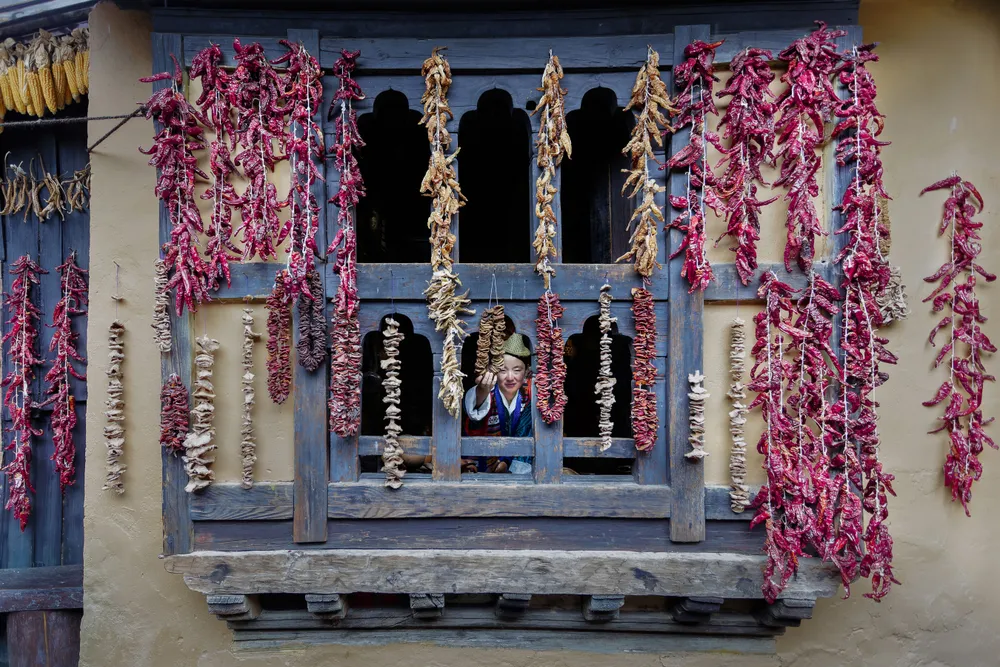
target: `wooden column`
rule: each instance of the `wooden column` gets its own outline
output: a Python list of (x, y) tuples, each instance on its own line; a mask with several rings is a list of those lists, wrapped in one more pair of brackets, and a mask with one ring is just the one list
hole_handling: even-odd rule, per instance
[(7, 614), (7, 642), (9, 667), (36, 667), (40, 665), (47, 667), (76, 667), (79, 661), (80, 645), (80, 627), (82, 611), (24, 611)]

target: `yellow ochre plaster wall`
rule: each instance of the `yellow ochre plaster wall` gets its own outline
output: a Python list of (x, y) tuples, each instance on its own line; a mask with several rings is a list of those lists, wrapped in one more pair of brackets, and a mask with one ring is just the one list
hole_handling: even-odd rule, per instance
[[(986, 198), (983, 265), (1000, 270), (997, 226), (1000, 195), (996, 109), (1000, 106), (1000, 4), (985, 0), (865, 0), (860, 17), (867, 40), (879, 40), (882, 62), (873, 66), (886, 116), (885, 182), (892, 197), (893, 261), (901, 266), (914, 314), (887, 332), (901, 361), (880, 393), (884, 464), (897, 478), (890, 513), (899, 585), (880, 606), (863, 599), (860, 582), (850, 600), (822, 600), (812, 619), (778, 639), (776, 656), (718, 654), (606, 656), (581, 653), (447, 649), (430, 645), (289, 648), (278, 652), (233, 654), (228, 629), (208, 613), (203, 596), (189, 592), (179, 577), (165, 573), (161, 563), (160, 478), (158, 431), (159, 356), (151, 340), (152, 259), (157, 249), (157, 203), (153, 195), (154, 173), (136, 147), (150, 145), (152, 123), (140, 120), (128, 123), (93, 153), (91, 314), (89, 324), (90, 393), (95, 409), (89, 411), (86, 483), (84, 606), (81, 665), (88, 667), (230, 667), (339, 665), (373, 667), (403, 663), (416, 666), (595, 667), (612, 664), (624, 667), (827, 666), (855, 665), (983, 667), (1000, 664), (1000, 580), (996, 566), (1000, 543), (996, 508), (1000, 503), (1000, 452), (984, 452), (985, 474), (974, 493), (973, 518), (966, 518), (941, 486), (945, 439), (927, 434), (937, 413), (920, 406), (943, 378), (929, 369), (932, 353), (925, 340), (934, 320), (920, 299), (930, 291), (920, 278), (933, 272), (947, 257), (946, 244), (934, 236), (943, 196), (916, 197), (922, 187), (955, 171), (976, 183)], [(91, 115), (118, 114), (147, 97), (150, 87), (135, 80), (151, 72), (149, 17), (102, 2), (91, 14)], [(106, 330), (115, 315), (113, 260), (121, 263), (122, 302), (118, 316), (126, 324), (127, 492), (122, 498), (102, 492), (104, 455), (102, 402), (105, 391)], [(736, 305), (706, 308), (705, 370), (711, 398), (707, 477), (711, 483), (726, 483), (728, 451), (725, 388), (726, 331)], [(223, 448), (232, 451), (238, 437), (238, 386), (225, 370), (238, 365), (238, 305), (212, 309), (195, 323), (225, 341), (219, 360), (219, 430)], [(259, 480), (289, 479), (291, 468), (290, 415), (269, 405), (261, 384), (258, 425), (269, 433), (257, 467)], [(1000, 341), (1000, 285), (981, 289), (983, 311), (991, 317), (987, 332)], [(762, 244), (770, 261), (778, 260), (783, 229), (773, 216)], [(217, 469), (222, 479), (237, 479), (240, 463), (222, 454)], [(1000, 389), (987, 388), (986, 414), (1000, 414)], [(111, 122), (93, 122), (90, 136), (104, 134)], [(751, 459), (752, 481), (760, 480), (759, 459)], [(755, 309), (743, 303), (739, 312), (748, 322)], [(257, 305), (259, 329), (263, 329), (264, 307)]]

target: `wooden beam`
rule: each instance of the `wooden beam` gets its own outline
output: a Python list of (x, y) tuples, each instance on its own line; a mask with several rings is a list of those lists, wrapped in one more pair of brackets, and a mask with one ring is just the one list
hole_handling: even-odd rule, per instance
[(621, 608), (625, 602), (625, 595), (604, 595), (596, 595), (586, 596), (583, 601), (582, 610), (583, 618), (587, 621), (593, 623), (607, 623), (617, 619)]
[(326, 620), (339, 620), (346, 617), (348, 610), (347, 599), (337, 594), (306, 594), (305, 598), (308, 612), (314, 616)]
[(811, 598), (800, 599), (796, 598), (779, 599), (774, 603), (761, 606), (754, 613), (754, 617), (764, 626), (777, 628), (794, 627), (800, 626), (802, 620), (811, 619), (816, 600)]
[(530, 606), (531, 594), (504, 593), (498, 597), (494, 612), (496, 618), (505, 621), (514, 621), (522, 619)]
[[(808, 276), (795, 267), (792, 271), (787, 271), (782, 263), (759, 265), (748, 285), (743, 285), (739, 278), (734, 263), (712, 265), (715, 280), (705, 291), (704, 296), (705, 302), (760, 302), (757, 292), (760, 284), (760, 276), (772, 270), (781, 281), (796, 289), (800, 289), (808, 285)], [(814, 263), (815, 272), (828, 280), (832, 274), (831, 267), (824, 259)]]
[(412, 616), (418, 619), (433, 619), (440, 618), (443, 613), (445, 605), (444, 594), (435, 594), (421, 593), (421, 594), (409, 594), (409, 604)]
[(209, 611), (221, 620), (252, 620), (260, 616), (261, 606), (257, 595), (225, 594), (223, 595), (208, 595), (206, 600)]
[(671, 607), (670, 614), (676, 622), (687, 624), (702, 624), (710, 622), (712, 615), (719, 612), (724, 601), (722, 597), (685, 597)]
[[(419, 594), (433, 589), (475, 594), (504, 592), (534, 594), (705, 596), (757, 599), (761, 596), (763, 556), (725, 553), (672, 552), (662, 553), (605, 551), (477, 550), (408, 549), (384, 550), (350, 549), (326, 550), (301, 550), (226, 552), (200, 552), (165, 557), (166, 571), (184, 575), (185, 583), (194, 591), (212, 595), (224, 594), (353, 592)], [(812, 599), (836, 595), (840, 578), (835, 567), (811, 559), (800, 562), (799, 572), (782, 594), (789, 599)]]
[[(461, 456), (466, 457), (489, 456), (532, 456), (534, 451), (534, 440), (529, 438), (461, 437)], [(629, 438), (613, 438), (611, 448), (601, 452), (601, 441), (597, 438), (563, 438), (563, 457), (568, 458), (605, 458), (628, 459), (637, 457), (633, 439)], [(431, 450), (431, 436), (403, 436), (398, 439), (406, 454), (429, 455)], [(359, 456), (381, 456), (385, 440), (380, 436), (360, 436), (359, 441)]]

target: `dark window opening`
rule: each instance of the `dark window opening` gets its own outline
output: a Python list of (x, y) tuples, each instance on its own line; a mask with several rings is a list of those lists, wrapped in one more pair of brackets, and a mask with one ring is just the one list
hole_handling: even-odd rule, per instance
[(629, 139), (634, 123), (633, 114), (621, 110), (613, 90), (605, 88), (594, 88), (584, 95), (580, 108), (567, 114), (567, 125), (572, 144), (572, 158), (562, 161), (560, 196), (563, 231), (563, 261), (567, 263), (612, 263), (629, 249), (629, 233), (626, 228), (633, 210), (633, 203), (621, 192), (630, 163), (622, 151)]
[(532, 236), (530, 179), (531, 171), (531, 129), (527, 113), (514, 107), (510, 96), (506, 91), (495, 89), (483, 93), (479, 98), (476, 110), (465, 113), (461, 118), (459, 133), (459, 181), (467, 201), (459, 213), (459, 256), (462, 263), (508, 262), (515, 263), (529, 263)]
[(631, 475), (634, 459), (590, 458), (568, 457), (563, 460), (564, 474), (588, 475)]
[[(566, 344), (566, 360), (567, 372), (565, 385), (567, 401), (563, 422), (565, 437), (598, 437), (599, 410), (596, 404), (597, 397), (594, 390), (599, 370), (599, 352), (600, 334), (597, 316), (592, 316), (584, 322), (583, 332), (570, 336)], [(611, 370), (616, 382), (614, 388), (615, 403), (612, 407), (613, 438), (632, 438), (630, 413), (632, 374), (631, 364), (632, 350), (632, 338), (618, 333), (617, 324), (612, 324), (612, 357)], [(601, 474), (616, 474), (612, 469)], [(602, 459), (609, 462), (614, 459)]]
[(398, 91), (386, 91), (376, 96), (372, 112), (358, 118), (359, 130), (365, 145), (358, 150), (358, 160), (366, 191), (357, 208), (358, 262), (427, 262), (431, 259), (427, 224), (431, 199), (420, 194), (420, 184), (426, 171), (430, 152), (425, 129), (419, 125), (421, 114), (409, 108), (407, 97)]

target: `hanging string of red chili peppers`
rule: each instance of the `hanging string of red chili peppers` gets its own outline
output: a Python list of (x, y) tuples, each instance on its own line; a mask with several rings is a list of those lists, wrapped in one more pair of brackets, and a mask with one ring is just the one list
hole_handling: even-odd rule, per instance
[(364, 146), (358, 127), (353, 102), (365, 99), (363, 92), (353, 77), (360, 51), (351, 52), (344, 50), (334, 66), (334, 73), (340, 84), (333, 96), (329, 116), (335, 116), (335, 141), (331, 148), (339, 174), (339, 187), (330, 201), (338, 207), (338, 231), (327, 251), (328, 256), (334, 256), (334, 270), (340, 278), (334, 306), (330, 396), (329, 401), (330, 429), (342, 438), (357, 435), (360, 425), (361, 373), (362, 367), (360, 327), (358, 317), (359, 301), (357, 285), (357, 246), (354, 213), (357, 205), (365, 191), (356, 153), (357, 149)]
[(992, 282), (997, 278), (976, 261), (982, 250), (980, 230), (984, 224), (973, 218), (984, 210), (983, 198), (972, 183), (954, 175), (924, 188), (921, 193), (940, 190), (950, 190), (938, 229), (938, 235), (950, 234), (950, 258), (939, 270), (924, 280), (938, 285), (923, 302), (933, 302), (932, 313), (946, 312), (930, 332), (929, 341), (933, 347), (938, 333), (947, 328), (949, 337), (936, 356), (934, 364), (935, 369), (948, 359), (949, 377), (938, 389), (934, 397), (922, 404), (931, 407), (947, 401), (941, 425), (931, 433), (948, 432), (950, 447), (944, 466), (944, 481), (954, 500), (960, 501), (968, 516), (973, 483), (981, 478), (983, 468), (979, 458), (985, 446), (998, 447), (983, 429), (995, 419), (984, 417), (982, 407), (985, 382), (995, 382), (995, 376), (987, 373), (982, 354), (996, 352), (996, 348), (982, 328), (988, 319), (981, 312), (976, 292), (977, 274), (987, 282)]
[(550, 424), (562, 419), (567, 399), (564, 389), (566, 370), (564, 351), (565, 346), (562, 330), (557, 323), (564, 311), (557, 294), (547, 291), (541, 297), (538, 304), (538, 316), (535, 321), (537, 334), (537, 365), (534, 381), (538, 410), (544, 422)]
[(655, 387), (657, 373), (655, 365), (656, 351), (656, 321), (655, 304), (652, 293), (644, 288), (632, 288), (632, 309), (635, 325), (633, 380), (634, 385), (631, 408), (631, 419), (635, 448), (639, 451), (649, 451), (654, 447), (659, 423)]
[(48, 385), (46, 392), (49, 396), (39, 407), (51, 405), (50, 422), (54, 447), (53, 459), (62, 490), (74, 483), (76, 447), (72, 435), (77, 422), (75, 399), (71, 392), (70, 377), (86, 382), (86, 375), (74, 368), (73, 360), (86, 367), (86, 359), (77, 348), (78, 334), (72, 330), (72, 315), (86, 315), (88, 302), (87, 271), (76, 265), (76, 253), (74, 250), (57, 269), (60, 276), (62, 298), (54, 305), (52, 327), (54, 331), (48, 350), (55, 353), (51, 368), (44, 378)]
[(31, 300), (31, 288), (39, 284), (39, 275), (47, 273), (27, 255), (23, 255), (14, 262), (9, 272), (15, 279), (5, 300), (10, 317), (7, 323), (8, 331), (1, 341), (8, 345), (7, 356), (11, 368), (1, 382), (5, 388), (4, 401), (11, 422), (7, 429), (14, 436), (9, 448), (14, 449), (14, 457), (2, 470), (7, 475), (8, 497), (5, 508), (13, 511), (23, 533), (30, 515), (32, 505), (29, 493), (35, 493), (30, 480), (32, 450), (31, 437), (41, 435), (41, 431), (32, 426), (32, 415), (36, 404), (31, 395), (31, 386), (35, 377), (34, 367), (42, 364), (37, 351), (39, 309)]
[(712, 145), (722, 152), (726, 152), (717, 134), (707, 129), (706, 119), (708, 114), (718, 114), (713, 97), (713, 83), (719, 80), (714, 74), (714, 52), (723, 42), (709, 43), (697, 40), (685, 47), (685, 60), (674, 69), (674, 81), (681, 91), (675, 101), (677, 109), (671, 131), (675, 132), (690, 126), (689, 143), (667, 161), (665, 168), (673, 170), (687, 169), (686, 196), (670, 196), (669, 200), (672, 207), (682, 212), (666, 226), (684, 232), (684, 239), (671, 255), (671, 259), (684, 252), (684, 262), (680, 273), (690, 284), (689, 292), (704, 289), (715, 279), (706, 252), (706, 205), (718, 214), (723, 206), (716, 190), (718, 183), (707, 158), (708, 144)]

